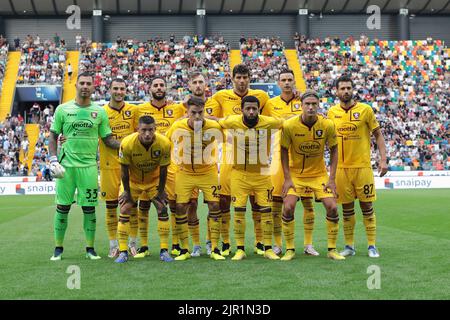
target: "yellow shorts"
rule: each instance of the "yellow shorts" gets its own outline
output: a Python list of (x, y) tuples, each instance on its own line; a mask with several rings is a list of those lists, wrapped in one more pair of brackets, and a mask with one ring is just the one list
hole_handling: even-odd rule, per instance
[[(273, 188), (273, 196), (280, 197), (282, 196), (282, 189), (284, 182), (284, 177), (281, 161), (279, 166), (272, 165), (271, 169), (273, 174), (271, 176), (271, 180)], [(305, 188), (300, 196), (303, 198), (312, 198), (314, 195), (311, 188)]]
[(121, 168), (116, 169), (100, 170), (100, 181), (101, 195), (101, 199), (105, 201), (117, 201), (121, 192), (120, 190), (121, 182)]
[(372, 202), (376, 200), (375, 184), (372, 168), (338, 168), (336, 174), (336, 181), (338, 197), (338, 203), (350, 203), (357, 199), (362, 202)]
[(272, 196), (272, 190), (271, 179), (269, 175), (262, 175), (258, 172), (249, 172), (233, 169), (231, 173), (231, 192), (232, 202), (234, 207), (246, 207), (248, 198), (250, 195), (254, 195), (256, 204), (262, 207), (267, 207), (271, 206)]
[(310, 194), (308, 195), (313, 196), (318, 200), (325, 198), (333, 198), (334, 196), (331, 190), (324, 191), (323, 186), (327, 184), (329, 178), (328, 175), (325, 175), (317, 177), (302, 177), (294, 174), (293, 172), (292, 176), (292, 180), (296, 189), (295, 192), (292, 188), (288, 191), (288, 195), (292, 195), (296, 196), (300, 198), (305, 194)]
[(233, 164), (221, 164), (220, 167), (219, 182), (220, 186), (219, 193), (221, 195), (230, 196), (231, 194), (231, 189), (230, 185), (231, 181), (230, 182), (232, 169)]
[(149, 185), (145, 185), (133, 184), (130, 181), (130, 186), (131, 196), (134, 202), (138, 202), (136, 200), (149, 201), (152, 199), (157, 195), (158, 191), (159, 178), (158, 178)]
[(202, 174), (195, 174), (180, 170), (177, 172), (175, 185), (176, 201), (178, 203), (186, 203), (190, 201), (195, 194), (198, 198), (198, 189), (202, 190), (204, 197), (204, 201), (209, 202), (219, 202), (219, 196), (218, 192), (219, 186), (218, 176), (216, 168), (214, 169)]

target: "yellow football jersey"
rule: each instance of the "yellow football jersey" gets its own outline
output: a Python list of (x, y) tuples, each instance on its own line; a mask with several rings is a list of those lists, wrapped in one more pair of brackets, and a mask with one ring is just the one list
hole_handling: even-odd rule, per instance
[(333, 122), (318, 114), (318, 119), (312, 127), (309, 127), (303, 123), (301, 116), (292, 117), (284, 122), (281, 137), (280, 145), (289, 150), (290, 165), (291, 171), (295, 172), (297, 176), (312, 177), (322, 176), (327, 174), (324, 159), (324, 155), (325, 143), (330, 148), (337, 144), (335, 131)]
[[(113, 137), (118, 140), (121, 141), (127, 136), (135, 132), (134, 123), (137, 116), (137, 106), (126, 103), (120, 110), (116, 110), (110, 107), (109, 104), (104, 105), (103, 107), (107, 114)], [(100, 163), (100, 169), (104, 170), (107, 169), (120, 169), (120, 164), (118, 156), (118, 150), (107, 147), (101, 139), (99, 139)]]
[[(219, 118), (220, 116), (220, 106), (211, 99), (213, 98), (207, 98), (206, 102), (205, 103), (205, 116), (207, 117), (209, 116)], [(185, 114), (186, 114), (187, 110), (183, 103), (179, 103), (183, 109)]]
[(246, 96), (254, 96), (257, 97), (260, 103), (260, 109), (263, 109), (266, 103), (270, 99), (269, 95), (265, 91), (261, 90), (248, 89), (248, 93), (244, 96), (240, 96), (235, 93), (233, 89), (228, 89), (219, 91), (213, 95), (210, 104), (211, 108), (220, 110), (220, 117), (225, 117), (231, 115), (241, 115), (241, 100)]
[(282, 118), (287, 119), (291, 117), (302, 113), (301, 102), (299, 98), (294, 98), (288, 101), (286, 101), (279, 96), (269, 99), (265, 105), (262, 111), (262, 115)]
[(160, 108), (155, 107), (151, 102), (146, 102), (146, 103), (138, 105), (138, 116), (136, 117), (135, 126), (137, 129), (139, 118), (142, 116), (147, 115), (151, 116), (155, 119), (157, 132), (158, 132), (164, 135), (172, 124), (176, 120), (185, 115), (185, 109), (182, 103), (166, 105)]
[(260, 115), (258, 122), (255, 127), (251, 128), (244, 124), (242, 115), (232, 115), (218, 121), (224, 129), (227, 129), (227, 142), (233, 144), (233, 168), (250, 172), (261, 172), (261, 169), (269, 167), (269, 159), (272, 139), (272, 135), (277, 132), (275, 129), (280, 129), (282, 125), (283, 119)]
[(371, 168), (371, 135), (374, 130), (379, 128), (379, 124), (371, 107), (366, 104), (357, 102), (354, 106), (347, 110), (343, 109), (339, 104), (331, 107), (328, 112), (328, 118), (334, 122), (338, 143), (339, 156), (338, 165), (339, 168)]
[(217, 142), (221, 142), (222, 136), (222, 128), (216, 121), (205, 119), (201, 130), (196, 132), (190, 127), (187, 118), (175, 122), (167, 132), (167, 136), (174, 145), (174, 154), (172, 161), (178, 165), (181, 170), (191, 173), (203, 173), (212, 170), (217, 170)]
[(155, 133), (154, 141), (148, 149), (143, 146), (138, 137), (139, 133), (136, 132), (123, 139), (120, 148), (119, 157), (120, 163), (129, 166), (130, 184), (137, 185), (147, 185), (159, 177), (159, 166), (166, 166), (170, 164), (170, 155), (171, 145), (168, 138), (158, 133)]

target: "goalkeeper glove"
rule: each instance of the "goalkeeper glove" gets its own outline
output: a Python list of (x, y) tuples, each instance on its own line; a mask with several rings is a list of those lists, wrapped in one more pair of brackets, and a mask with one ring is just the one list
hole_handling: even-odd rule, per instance
[(50, 169), (51, 175), (55, 178), (63, 178), (64, 176), (65, 170), (63, 166), (59, 163), (56, 156), (51, 156), (50, 159)]

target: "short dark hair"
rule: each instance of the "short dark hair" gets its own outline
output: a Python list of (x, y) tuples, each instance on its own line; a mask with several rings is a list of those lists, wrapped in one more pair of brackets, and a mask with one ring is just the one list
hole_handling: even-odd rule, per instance
[(241, 104), (241, 109), (243, 109), (246, 102), (257, 103), (258, 109), (260, 108), (260, 102), (258, 98), (254, 96), (246, 96), (242, 99)]
[(139, 118), (139, 124), (143, 124), (147, 125), (155, 123), (155, 119), (151, 116), (144, 115)]
[(186, 104), (187, 104), (188, 108), (191, 106), (205, 107), (205, 103), (203, 99), (197, 97), (191, 96), (188, 100)]
[(244, 64), (239, 64), (235, 66), (232, 71), (232, 76), (233, 78), (237, 75), (235, 74), (245, 74), (249, 76), (250, 78), (250, 71), (248, 67)]
[(341, 75), (335, 82), (335, 86), (337, 90), (339, 87), (339, 83), (342, 82), (350, 82), (352, 86), (352, 89), (354, 85), (352, 80), (350, 76), (346, 74), (343, 74), (345, 75)]
[(126, 82), (123, 78), (119, 78), (118, 77), (114, 78), (111, 82), (110, 86), (113, 86), (111, 85), (115, 82), (124, 83), (126, 84)]
[(291, 74), (295, 77), (293, 70), (289, 69), (282, 69), (279, 74), (278, 79), (280, 79), (280, 76), (283, 74)]
[(79, 78), (82, 77), (91, 77), (93, 81), (94, 79), (94, 75), (90, 72), (85, 71), (85, 72), (80, 73), (78, 74), (76, 82), (78, 82)]
[(191, 81), (196, 78), (200, 76), (204, 77), (206, 81), (206, 77), (202, 72), (196, 71), (193, 72), (191, 72), (188, 76), (189, 81)]
[(159, 79), (163, 80), (164, 84), (166, 84), (166, 79), (164, 77), (160, 76), (156, 76), (152, 78), (151, 78), (150, 82), (150, 86), (152, 85), (154, 81)]

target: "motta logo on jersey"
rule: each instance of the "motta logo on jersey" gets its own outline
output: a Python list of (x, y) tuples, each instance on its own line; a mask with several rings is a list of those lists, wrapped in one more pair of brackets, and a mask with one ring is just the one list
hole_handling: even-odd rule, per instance
[(93, 126), (93, 122), (89, 120), (80, 120), (73, 122), (72, 125), (73, 128), (79, 131), (85, 131), (91, 129)]
[(346, 122), (348, 123), (344, 123), (337, 127), (337, 130), (338, 134), (343, 135), (348, 135), (352, 134), (357, 131), (357, 126), (354, 124), (350, 123)]
[(170, 126), (170, 122), (167, 120), (162, 120), (162, 119), (157, 121), (156, 126), (158, 128), (169, 128)]
[(116, 124), (114, 124), (111, 128), (111, 130), (116, 133), (123, 132), (128, 130), (132, 127), (131, 126), (128, 122), (120, 122)]
[(314, 153), (320, 151), (321, 148), (320, 143), (319, 143), (315, 141), (308, 141), (300, 144), (299, 147), (300, 152), (305, 153)]

